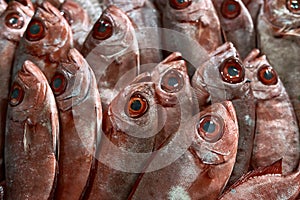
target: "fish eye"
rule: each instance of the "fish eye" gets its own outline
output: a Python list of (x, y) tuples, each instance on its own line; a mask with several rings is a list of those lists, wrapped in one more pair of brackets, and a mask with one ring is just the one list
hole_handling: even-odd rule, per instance
[(224, 0), (221, 6), (221, 13), (224, 18), (231, 19), (235, 18), (240, 14), (241, 10), (241, 6), (237, 0)]
[(169, 0), (169, 3), (172, 8), (178, 10), (184, 9), (191, 5), (192, 1), (193, 0)]
[(50, 85), (54, 94), (57, 96), (61, 94), (65, 91), (67, 83), (67, 81), (64, 75), (59, 73), (57, 73), (52, 79)]
[(113, 33), (113, 26), (110, 20), (102, 18), (96, 22), (96, 23), (93, 28), (93, 32), (92, 36), (96, 39), (101, 40), (105, 40), (111, 37)]
[(145, 97), (138, 93), (134, 93), (130, 98), (127, 104), (126, 113), (129, 117), (134, 118), (138, 118), (142, 116), (147, 112), (148, 108), (148, 102)]
[(271, 67), (267, 65), (262, 66), (258, 71), (258, 74), (257, 74), (259, 81), (263, 83), (265, 85), (276, 85), (278, 81), (278, 76), (275, 70)]
[(245, 72), (243, 67), (239, 60), (234, 58), (228, 58), (222, 63), (219, 69), (223, 81), (233, 84), (242, 82), (244, 80)]
[(212, 143), (216, 142), (222, 138), (224, 131), (224, 122), (220, 117), (216, 115), (209, 114), (201, 117), (197, 126), (197, 130), (199, 135), (206, 141)]
[(24, 96), (24, 91), (22, 87), (17, 83), (14, 83), (11, 90), (9, 100), (11, 101), (9, 102), (11, 106), (16, 106), (20, 104), (23, 100)]
[(286, 6), (289, 11), (295, 14), (300, 14), (300, 4), (299, 0), (287, 0), (287, 4)]
[(173, 70), (170, 70), (166, 73), (163, 76), (161, 82), (161, 88), (165, 91), (170, 93), (174, 93), (180, 91), (183, 87), (183, 83), (184, 81), (182, 75), (178, 72), (176, 70), (172, 69)]
[(26, 39), (28, 39), (30, 41), (36, 41), (42, 39), (45, 35), (45, 27), (43, 23), (40, 20), (36, 19), (32, 19), (27, 28), (26, 33)]
[(5, 23), (7, 27), (15, 29), (21, 29), (24, 25), (24, 19), (19, 13), (16, 12), (8, 14), (5, 18)]
[(72, 18), (70, 13), (66, 10), (62, 9), (60, 12), (63, 17), (65, 18), (69, 25), (71, 25), (74, 21)]

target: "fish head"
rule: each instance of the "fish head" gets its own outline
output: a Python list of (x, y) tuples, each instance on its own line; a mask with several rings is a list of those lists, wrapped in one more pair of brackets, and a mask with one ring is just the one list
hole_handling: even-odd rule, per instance
[(90, 53), (97, 55), (101, 55), (108, 59), (114, 58), (121, 54), (123, 55), (128, 51), (132, 51), (133, 45), (137, 51), (138, 50), (136, 36), (131, 22), (126, 14), (121, 10), (115, 6), (112, 5), (105, 9), (99, 19), (97, 20), (85, 41), (81, 53), (86, 57)]
[(245, 64), (246, 74), (247, 79), (251, 80), (251, 89), (255, 98), (257, 99), (261, 99), (265, 100), (273, 98), (278, 96), (283, 93), (284, 87), (276, 71), (271, 65), (266, 56), (267, 55), (260, 55), (260, 51), (256, 49), (250, 53), (244, 61)]
[(29, 23), (34, 13), (34, 10), (29, 6), (24, 5), (21, 3), (17, 1), (11, 1), (13, 2), (9, 2), (7, 9), (2, 14), (0, 18), (0, 25), (1, 30), (0, 37), (4, 39), (4, 38), (10, 41), (15, 42), (19, 42), (25, 31), (27, 26)]
[(191, 124), (192, 129), (187, 129), (188, 134), (194, 134), (194, 140), (191, 147), (193, 148), (197, 156), (204, 164), (215, 165), (226, 163), (230, 160), (235, 160), (237, 150), (238, 138), (239, 134), (238, 129), (238, 125), (235, 110), (233, 105), (230, 101), (226, 101), (221, 103), (216, 103), (212, 105), (195, 116), (191, 121), (192, 125)]
[(113, 100), (109, 106), (108, 111), (108, 115), (113, 124), (114, 129), (119, 130), (129, 135), (139, 138), (148, 138), (154, 136), (162, 127), (164, 123), (165, 119), (165, 113), (163, 108), (159, 105), (156, 94), (155, 89), (155, 83), (151, 82), (140, 82), (139, 75), (137, 78), (139, 79), (136, 83), (134, 82), (123, 89)]
[(71, 29), (68, 23), (61, 14), (59, 10), (46, 1), (39, 7), (38, 7), (27, 28), (24, 35), (24, 39), (22, 40), (24, 49), (27, 53), (37, 57), (48, 55), (50, 56), (49, 59), (54, 62), (66, 57), (66, 53), (69, 48), (73, 46), (73, 38)]
[(36, 118), (39, 114), (34, 110), (39, 110), (43, 106), (48, 90), (48, 84), (46, 79), (44, 75), (38, 67), (31, 61), (27, 60), (22, 66), (21, 70), (18, 71), (17, 75), (14, 80), (12, 85), (9, 97), (9, 104), (12, 109), (17, 113), (12, 115), (14, 121), (24, 121), (27, 117), (32, 119)]
[[(205, 104), (209, 99), (212, 103), (221, 101), (226, 100), (231, 100), (244, 97), (248, 95), (250, 89), (250, 85), (248, 81), (245, 76), (245, 68), (242, 62), (236, 49), (232, 43), (225, 43), (210, 54), (210, 59), (200, 66), (197, 70), (192, 80), (192, 84), (196, 91), (196, 93), (200, 93), (197, 91), (202, 91), (202, 93), (197, 95), (199, 100), (199, 104)], [(205, 99), (203, 100), (202, 94), (205, 94)]]
[(78, 51), (78, 50), (74, 48), (69, 50), (67, 60), (61, 62), (58, 67), (50, 83), (53, 92), (56, 97), (57, 103), (60, 110), (65, 111), (77, 105), (85, 99), (88, 93), (91, 86), (92, 78), (92, 72), (87, 62), (83, 57)]

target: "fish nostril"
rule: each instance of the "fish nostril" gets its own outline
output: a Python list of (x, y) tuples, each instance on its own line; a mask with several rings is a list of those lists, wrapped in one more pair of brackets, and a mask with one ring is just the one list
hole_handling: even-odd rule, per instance
[(253, 82), (249, 79), (247, 79), (245, 83), (250, 83)]

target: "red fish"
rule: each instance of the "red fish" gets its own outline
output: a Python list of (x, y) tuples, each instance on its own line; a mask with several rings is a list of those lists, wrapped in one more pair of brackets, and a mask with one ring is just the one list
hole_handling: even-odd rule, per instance
[(256, 47), (256, 42), (254, 26), (252, 19), (247, 9), (243, 4), (242, 0), (212, 0), (213, 3), (217, 11), (220, 21), (221, 26), (226, 40), (232, 42), (237, 49), (241, 57), (244, 58), (250, 53), (252, 49)]
[(61, 63), (51, 82), (51, 87), (55, 95), (59, 112), (61, 128), (60, 131), (60, 148), (59, 171), (56, 189), (56, 198), (61, 199), (79, 199), (83, 195), (88, 184), (91, 172), (94, 166), (94, 160), (97, 142), (99, 138), (98, 133), (100, 134), (102, 118), (101, 104), (96, 82), (94, 75), (88, 64), (76, 49), (71, 49), (68, 54), (68, 60)]
[(25, 199), (32, 199), (37, 200), (53, 198), (53, 194), (55, 187), (55, 182), (57, 171), (57, 157), (58, 153), (59, 126), (58, 115), (54, 96), (48, 83), (46, 78), (37, 66), (33, 63), (29, 61), (25, 61), (21, 69), (18, 73), (13, 83), (9, 99), (8, 113), (5, 140), (5, 164), (6, 172), (7, 194), (8, 200)]
[[(185, 151), (183, 155), (174, 162), (164, 168), (154, 171), (142, 174), (140, 180), (135, 186), (129, 198), (127, 199), (191, 199), (195, 200), (204, 199), (216, 199), (220, 194), (229, 178), (234, 165), (237, 150), (238, 136), (238, 126), (234, 108), (231, 102), (215, 103), (207, 109), (197, 114), (185, 124), (183, 129), (178, 130), (183, 133), (176, 135), (180, 135), (181, 139), (176, 138), (170, 142), (177, 144), (178, 148), (183, 148), (183, 143), (192, 143)], [(169, 157), (170, 149), (164, 150), (165, 158)], [(152, 163), (156, 158), (155, 156)]]
[[(1, 28), (0, 37), (0, 54), (2, 55), (0, 65), (0, 78), (1, 82), (0, 89), (0, 126), (0, 168), (3, 169), (3, 163), (4, 135), (5, 127), (6, 113), (8, 102), (8, 96), (10, 87), (11, 77), (12, 64), (16, 48), (31, 18), (34, 13), (35, 12), (28, 7), (16, 1), (12, 1), (14, 2), (10, 2), (6, 10), (2, 14), (0, 18), (0, 30)], [(4, 176), (1, 170), (0, 175), (0, 180), (2, 180)]]
[(5, 11), (7, 7), (7, 3), (3, 0), (0, 0), (0, 14), (1, 14)]
[(64, 17), (66, 18), (70, 25), (72, 30), (74, 43), (74, 47), (80, 50), (92, 26), (89, 17), (87, 13), (81, 6), (81, 5), (72, 0), (66, 0), (60, 7), (60, 11), (62, 12)]
[(109, 6), (102, 14), (87, 37), (84, 43), (81, 51), (92, 68), (96, 77), (103, 107), (105, 111), (108, 105), (123, 87), (129, 84), (139, 72), (139, 54), (138, 45), (133, 25), (125, 13), (115, 6)]
[(297, 125), (297, 120), (291, 103), (288, 95), (281, 81), (276, 72), (268, 61), (266, 55), (259, 56), (259, 50), (254, 50), (244, 61), (246, 68), (246, 77), (251, 80), (251, 89), (256, 100), (256, 118), (254, 146), (252, 156), (252, 160), (251, 164), (255, 168), (262, 166), (267, 166), (282, 158), (283, 174), (294, 171), (298, 165), (299, 159), (299, 129)]
[(24, 37), (20, 40), (20, 44), (16, 51), (16, 56), (14, 61), (13, 72), (14, 76), (21, 67), (23, 62), (28, 59), (35, 63), (43, 72), (48, 80), (50, 82), (60, 61), (66, 59), (68, 50), (73, 46), (73, 38), (71, 29), (68, 23), (61, 14), (58, 9), (54, 7), (48, 2), (44, 2), (41, 7), (38, 7), (25, 32)]

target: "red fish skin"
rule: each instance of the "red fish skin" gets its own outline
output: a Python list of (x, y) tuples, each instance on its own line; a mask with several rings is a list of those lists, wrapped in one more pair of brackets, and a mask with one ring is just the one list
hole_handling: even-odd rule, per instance
[(7, 7), (7, 3), (3, 0), (1, 0), (0, 3), (0, 14), (1, 14), (5, 11)]
[[(103, 199), (126, 199), (130, 193), (135, 182), (139, 174), (143, 169), (148, 160), (151, 156), (155, 140), (155, 134), (160, 130), (159, 123), (160, 125), (161, 116), (165, 115), (164, 110), (161, 109), (157, 102), (154, 83), (150, 82), (138, 82), (130, 85), (123, 89), (115, 98), (110, 105), (108, 111), (104, 116), (103, 129), (104, 133), (101, 140), (100, 151), (98, 156), (97, 169), (90, 193), (87, 199), (99, 199), (99, 195)], [(125, 111), (127, 108), (127, 103), (132, 95), (137, 93), (145, 97), (149, 107), (148, 108), (145, 114), (137, 118), (132, 118), (127, 115)]]
[[(68, 54), (68, 61), (61, 63), (57, 70), (57, 73), (64, 74), (67, 79), (67, 86), (65, 90), (62, 94), (56, 96), (57, 105), (59, 110), (60, 126), (60, 148), (59, 171), (56, 189), (55, 192), (55, 198), (60, 199), (80, 199), (84, 193), (91, 175), (91, 172), (94, 167), (96, 146), (100, 137), (99, 133), (101, 129), (102, 117), (101, 102), (97, 87), (96, 80), (92, 71), (88, 64), (80, 53), (75, 49), (71, 49)], [(77, 90), (77, 94), (73, 92)]]
[(222, 13), (222, 5), (227, 1), (219, 0), (214, 0), (212, 1), (215, 7), (219, 17), (222, 30), (224, 34), (226, 41), (232, 42), (236, 48), (242, 58), (244, 58), (250, 53), (252, 49), (256, 47), (256, 42), (254, 26), (252, 19), (247, 9), (243, 3), (242, 0), (238, 0), (234, 1), (239, 5), (236, 5), (236, 10), (238, 6), (241, 12), (235, 17), (231, 19), (226, 18)]
[[(197, 41), (207, 52), (211, 52), (217, 48), (218, 46), (222, 44), (221, 35), (220, 22), (215, 9), (211, 1), (194, 0), (187, 8), (179, 10), (174, 9), (167, 3), (162, 12), (163, 14), (162, 18), (163, 22), (163, 27), (185, 34), (189, 37)], [(176, 49), (179, 51), (181, 43), (177, 44), (176, 41), (180, 40), (180, 38), (174, 38), (164, 34), (163, 39), (164, 45), (169, 49)], [(193, 51), (187, 47), (188, 48), (181, 51), (180, 53)]]
[[(20, 92), (11, 95), (10, 104), (17, 101), (12, 99), (17, 94), (19, 105), (12, 106), (8, 106), (8, 114), (5, 139), (5, 162), (6, 172), (7, 194), (8, 199), (36, 199), (36, 200), (53, 198), (53, 194), (54, 190), (57, 171), (57, 159), (58, 151), (57, 147), (59, 138), (59, 129), (58, 114), (54, 97), (50, 87), (44, 75), (35, 64), (30, 61), (26, 61), (13, 82), (23, 88), (18, 90)], [(20, 96), (23, 90), (24, 94), (23, 100)], [(15, 90), (15, 84), (12, 89)]]
[[(6, 114), (8, 102), (8, 96), (10, 87), (11, 77), (12, 64), (15, 51), (16, 47), (28, 24), (34, 12), (34, 11), (16, 1), (12, 1), (14, 2), (10, 2), (6, 10), (2, 14), (0, 18), (0, 26), (1, 30), (0, 35), (0, 52), (2, 56), (0, 64), (0, 78), (1, 82), (0, 89), (1, 92), (0, 97), (0, 114), (1, 112), (0, 119), (0, 168), (2, 169), (0, 173), (0, 180), (3, 180), (4, 176), (3, 172), (3, 157), (4, 141)], [(18, 19), (21, 21), (23, 17), (23, 25), (19, 28), (13, 28), (6, 25), (8, 19), (11, 14), (12, 18), (14, 13), (19, 13), (21, 17)]]
[[(51, 5), (49, 2), (45, 2), (39, 7), (38, 7), (31, 21), (34, 19), (40, 20), (43, 24), (44, 31), (45, 37), (39, 37), (37, 41), (31, 41), (24, 37), (20, 40), (20, 43), (16, 51), (16, 56), (14, 60), (13, 69), (13, 77), (17, 72), (21, 67), (23, 62), (28, 59), (35, 63), (44, 73), (48, 81), (50, 82), (60, 61), (66, 59), (68, 50), (73, 47), (73, 38), (71, 29), (68, 23), (61, 14), (59, 10)], [(28, 27), (25, 33), (26, 35), (30, 31)]]
[[(185, 124), (185, 128), (182, 129), (183, 133), (181, 137), (180, 143), (192, 140), (191, 145), (179, 159), (164, 168), (154, 171), (142, 174), (142, 177), (138, 185), (135, 185), (135, 190), (128, 199), (198, 199), (216, 199), (224, 188), (226, 183), (228, 180), (234, 165), (237, 147), (238, 133), (237, 121), (234, 109), (231, 102), (215, 103), (209, 108), (197, 114)], [(225, 126), (223, 135), (221, 139), (214, 143), (208, 143), (197, 134), (197, 127), (200, 117), (210, 113), (219, 115), (224, 121)], [(171, 142), (178, 143), (180, 140), (176, 139)], [(163, 152), (168, 154), (168, 149)], [(182, 148), (180, 144), (177, 145)]]
[(266, 0), (262, 8), (260, 13), (257, 27), (259, 47), (262, 53), (268, 56), (268, 59), (270, 63), (275, 69), (279, 75), (287, 91), (296, 114), (298, 121), (298, 126), (300, 126), (300, 78), (300, 68), (299, 64), (300, 60), (297, 53), (299, 50), (299, 38), (300, 15), (292, 12), (287, 8), (287, 1), (282, 0), (270, 1)]
[[(109, 6), (102, 14), (87, 37), (83, 45), (81, 52), (85, 57), (95, 74), (102, 103), (103, 110), (107, 110), (108, 105), (121, 89), (132, 81), (140, 71), (138, 44), (133, 26), (127, 15), (121, 10), (115, 6)], [(99, 40), (93, 36), (93, 31), (97, 31), (97, 22), (99, 22), (103, 19), (108, 19), (112, 25), (113, 32), (111, 36), (103, 40)]]
[(83, 44), (89, 32), (92, 27), (91, 21), (87, 13), (80, 4), (79, 4), (72, 0), (66, 0), (60, 7), (60, 11), (64, 13), (65, 18), (66, 18), (70, 25), (72, 30), (74, 43), (74, 47), (78, 49), (79, 50), (81, 50)]
[[(47, 2), (51, 3), (54, 7), (58, 8), (66, 1), (64, 0), (46, 0)], [(37, 0), (35, 2), (35, 6), (37, 7), (42, 5), (45, 0)]]
[(264, 0), (242, 0), (244, 4), (247, 8), (250, 14), (254, 25), (256, 25), (257, 24), (257, 20), (260, 10), (264, 3)]
[(258, 74), (261, 67), (266, 66), (272, 67), (272, 66), (265, 55), (261, 56), (259, 55), (259, 51), (255, 50), (253, 51), (257, 53), (253, 53), (244, 61), (246, 68), (246, 77), (251, 80), (251, 89), (256, 100), (256, 125), (254, 145), (251, 164), (254, 168), (271, 165), (274, 162), (282, 158), (283, 174), (286, 174), (295, 170), (298, 165), (299, 159), (299, 129), (297, 125), (297, 119), (288, 95), (282, 82), (278, 76), (277, 79), (277, 83), (270, 85), (263, 84), (263, 82), (259, 79)]

